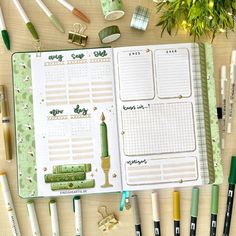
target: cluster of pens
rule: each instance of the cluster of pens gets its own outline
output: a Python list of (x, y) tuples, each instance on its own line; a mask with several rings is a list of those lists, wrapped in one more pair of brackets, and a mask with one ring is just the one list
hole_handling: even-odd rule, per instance
[[(227, 198), (227, 202), (223, 232), (223, 236), (229, 236), (230, 232), (231, 219), (233, 207), (234, 195), (236, 180), (236, 156), (233, 156), (231, 160), (230, 174), (228, 179), (229, 183), (229, 186)], [(210, 236), (217, 236), (217, 216), (218, 212), (219, 192), (219, 185), (213, 185), (212, 188), (211, 213), (210, 232)], [(190, 236), (195, 236), (197, 229), (198, 206), (199, 200), (199, 188), (195, 186), (192, 190), (191, 216), (190, 225)], [(174, 236), (180, 236), (180, 195), (178, 191), (173, 191), (173, 210), (174, 232)], [(157, 193), (155, 191), (152, 195), (152, 207), (153, 211), (154, 231), (154, 236), (161, 236), (161, 231), (159, 210)], [(133, 213), (134, 217), (135, 225), (136, 236), (142, 236), (141, 223), (140, 213), (139, 212), (138, 199), (136, 195), (131, 196), (131, 205), (133, 209)]]
[[(7, 178), (6, 173), (0, 173), (0, 184), (3, 194), (5, 204), (7, 208), (8, 217), (12, 232), (12, 235), (17, 236), (21, 236), (21, 234), (13, 203)], [(39, 236), (41, 235), (40, 229), (37, 217), (35, 208), (34, 203), (32, 200), (28, 200), (27, 203), (27, 208), (31, 227), (32, 231), (32, 235)], [(81, 236), (82, 234), (82, 226), (81, 205), (81, 201), (79, 196), (75, 196), (73, 199), (73, 210), (75, 214), (75, 220), (76, 234), (77, 236)], [(56, 201), (54, 200), (50, 200), (49, 203), (49, 211), (51, 218), (52, 235), (55, 236), (59, 236), (60, 232), (58, 216)]]
[[(23, 20), (26, 25), (26, 26), (33, 37), (36, 41), (40, 41), (39, 36), (34, 26), (27, 15), (20, 3), (19, 0), (13, 0), (14, 3)], [(64, 29), (60, 22), (57, 18), (48, 8), (42, 0), (35, 0), (39, 6), (48, 17), (51, 22), (60, 32), (64, 33)], [(7, 49), (10, 50), (10, 41), (8, 33), (6, 29), (6, 27), (2, 11), (0, 6), (0, 27), (3, 40)], [(65, 0), (56, 0), (60, 3), (70, 11), (76, 16), (80, 18), (82, 20), (88, 23), (89, 19), (80, 11)]]

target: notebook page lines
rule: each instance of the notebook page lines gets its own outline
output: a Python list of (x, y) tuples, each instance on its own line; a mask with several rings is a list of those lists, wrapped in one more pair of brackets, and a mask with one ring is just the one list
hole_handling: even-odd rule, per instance
[(118, 55), (119, 80), (120, 90), (120, 97), (122, 101), (144, 100), (153, 99), (154, 97), (154, 86), (153, 69), (152, 52), (149, 50), (136, 50), (138, 51), (133, 51), (119, 52)]
[(191, 86), (190, 71), (190, 67), (189, 54), (188, 49), (163, 49), (161, 50), (156, 50), (155, 53), (156, 66), (157, 82), (157, 90), (159, 98), (168, 98), (187, 97), (191, 96)]

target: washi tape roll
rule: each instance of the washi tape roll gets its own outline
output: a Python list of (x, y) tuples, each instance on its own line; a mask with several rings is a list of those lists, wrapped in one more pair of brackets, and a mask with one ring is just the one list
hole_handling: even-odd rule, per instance
[(137, 6), (135, 9), (134, 14), (133, 14), (130, 26), (132, 28), (144, 31), (146, 30), (149, 22), (149, 12), (148, 8), (143, 7), (141, 6)]
[(118, 39), (119, 37), (120, 39), (121, 34), (118, 26), (114, 25), (112, 26), (110, 26), (103, 29), (99, 32), (99, 37), (102, 43), (110, 43)]
[(104, 15), (106, 20), (111, 20), (109, 21), (116, 20), (122, 17), (125, 13), (123, 9), (123, 5), (121, 0), (101, 0), (101, 4), (103, 12)]

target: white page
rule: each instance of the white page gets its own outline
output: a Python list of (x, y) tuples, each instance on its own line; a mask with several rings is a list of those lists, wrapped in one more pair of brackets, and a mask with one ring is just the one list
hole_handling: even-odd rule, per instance
[[(115, 103), (112, 49), (108, 48), (96, 49), (71, 51), (49, 52), (42, 52), (40, 58), (32, 52), (33, 104), (34, 110), (35, 130), (38, 196), (55, 196), (69, 194), (85, 194), (121, 191), (121, 182), (120, 165), (118, 145), (117, 122)], [(52, 174), (56, 166), (67, 165), (79, 165), (81, 164), (91, 164), (91, 171), (86, 172), (85, 179), (80, 180), (94, 183), (93, 186), (67, 190), (60, 186), (52, 187), (54, 183), (45, 183), (45, 175)], [(107, 128), (108, 142), (108, 147), (110, 159), (109, 182), (114, 186), (101, 187), (105, 182), (105, 176), (102, 167), (102, 160), (106, 161), (106, 166), (108, 166), (107, 159), (101, 158), (101, 133), (100, 126), (102, 122), (100, 116), (104, 113)]]
[(157, 91), (159, 98), (163, 98), (189, 97), (191, 95), (190, 72), (189, 56), (189, 52), (187, 48), (171, 48), (169, 49), (155, 50), (155, 61), (157, 76)]
[(122, 101), (127, 101), (142, 100), (153, 99), (154, 95), (154, 84), (153, 71), (152, 52), (148, 50), (138, 50), (134, 51), (131, 50), (127, 51), (123, 51), (119, 52), (118, 56), (119, 64), (118, 71), (119, 69), (119, 85), (120, 97)]
[[(199, 63), (199, 52), (198, 45), (194, 44), (177, 44), (175, 45), (163, 45), (143, 46), (119, 48), (114, 49), (115, 68), (119, 68), (119, 62), (124, 59), (119, 56), (123, 53), (148, 50), (152, 52), (152, 58), (154, 66), (154, 93), (149, 95), (150, 100), (140, 99), (130, 101), (122, 99), (122, 92), (119, 85), (122, 80), (121, 75), (117, 69), (115, 73), (117, 93), (117, 105), (118, 123), (120, 144), (121, 166), (123, 181), (123, 189), (131, 191), (160, 188), (190, 186), (203, 184), (210, 177), (206, 165), (207, 156), (204, 126), (200, 70)], [(172, 69), (168, 70), (172, 65), (175, 60), (175, 56), (170, 59), (170, 64), (166, 61), (167, 65), (163, 68), (159, 68), (161, 64), (156, 58), (158, 53), (171, 49), (181, 52), (181, 62), (174, 65), (180, 72), (183, 67), (185, 72), (180, 75), (175, 76)], [(179, 83), (174, 83), (176, 78)], [(166, 89), (169, 85), (170, 90)]]

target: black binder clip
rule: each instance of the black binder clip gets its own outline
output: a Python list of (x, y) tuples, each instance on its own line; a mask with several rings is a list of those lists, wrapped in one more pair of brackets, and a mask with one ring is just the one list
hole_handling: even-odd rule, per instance
[(88, 37), (89, 36), (84, 35), (85, 29), (86, 31), (86, 26), (79, 23), (76, 23), (73, 25), (74, 31), (70, 31), (68, 37), (68, 42), (73, 43), (73, 44), (85, 47), (87, 43)]

